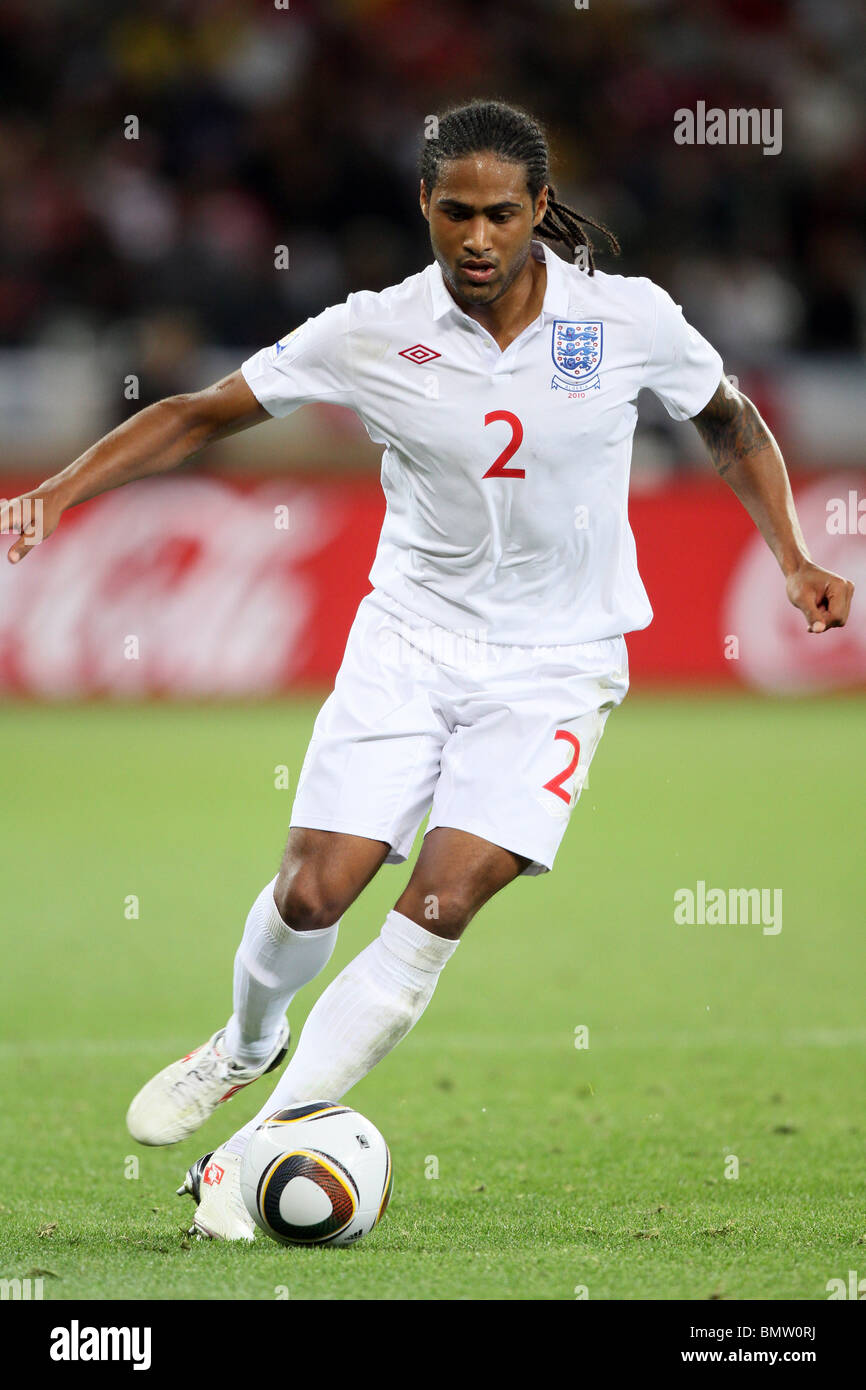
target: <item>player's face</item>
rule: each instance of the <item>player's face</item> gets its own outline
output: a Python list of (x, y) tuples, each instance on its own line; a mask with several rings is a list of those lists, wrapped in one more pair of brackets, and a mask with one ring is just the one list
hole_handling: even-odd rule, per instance
[(543, 188), (534, 203), (527, 188), (525, 167), (521, 164), (502, 160), (488, 152), (443, 162), (438, 181), (429, 193), (421, 181), (421, 209), (429, 223), (432, 249), (451, 292), (470, 307), (490, 306), (505, 294), (527, 262), (534, 227), (541, 222), (547, 207), (547, 188)]

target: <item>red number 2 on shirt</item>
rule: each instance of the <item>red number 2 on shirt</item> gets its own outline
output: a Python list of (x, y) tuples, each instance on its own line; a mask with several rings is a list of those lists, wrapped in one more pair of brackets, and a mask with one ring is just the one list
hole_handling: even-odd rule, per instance
[(511, 426), (512, 439), (483, 476), (485, 478), (498, 477), (525, 478), (525, 470), (521, 468), (506, 468), (507, 464), (519, 448), (523, 440), (523, 426), (518, 417), (509, 411), (500, 410), (487, 413), (484, 418), (485, 426), (501, 420)]

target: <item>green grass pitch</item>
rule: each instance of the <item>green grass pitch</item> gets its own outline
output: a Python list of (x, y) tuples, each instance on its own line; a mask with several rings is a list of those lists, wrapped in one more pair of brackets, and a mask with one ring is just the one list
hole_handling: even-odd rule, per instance
[[(190, 1141), (169, 1150), (139, 1149), (125, 1132), (128, 1099), (153, 1071), (204, 1040), (229, 1014), (232, 954), (250, 903), (280, 861), (292, 792), (275, 787), (275, 766), (286, 763), (294, 785), (319, 701), (226, 707), (5, 705), (0, 711), (5, 789), (2, 842), (3, 915), (0, 1277), (43, 1277), (46, 1299), (540, 1299), (792, 1299), (825, 1300), (827, 1280), (866, 1272), (864, 934), (861, 824), (866, 712), (857, 698), (789, 701), (634, 693), (611, 718), (553, 874), (512, 884), (474, 919), (417, 1029), (347, 1098), (384, 1130), (395, 1160), (395, 1194), (388, 1216), (371, 1236), (348, 1251), (284, 1249), (259, 1236), (252, 1248), (186, 1241), (192, 1204), (173, 1195), (188, 1163), (247, 1119), (266, 1098), (265, 1081), (236, 1098)], [(757, 925), (676, 925), (673, 893), (701, 880), (708, 886), (783, 889), (783, 930), (773, 936)], [(385, 867), (346, 916), (329, 970), (299, 995), (290, 1014), (296, 1038), (319, 989), (375, 934), (409, 874), (407, 866)]]

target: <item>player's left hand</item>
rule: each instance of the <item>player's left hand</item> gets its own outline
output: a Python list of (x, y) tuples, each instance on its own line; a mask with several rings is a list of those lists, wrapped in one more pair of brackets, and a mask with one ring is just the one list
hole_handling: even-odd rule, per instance
[(788, 576), (786, 582), (787, 595), (791, 603), (806, 616), (809, 632), (820, 633), (830, 628), (844, 626), (848, 617), (854, 586), (850, 581), (811, 562), (806, 562)]

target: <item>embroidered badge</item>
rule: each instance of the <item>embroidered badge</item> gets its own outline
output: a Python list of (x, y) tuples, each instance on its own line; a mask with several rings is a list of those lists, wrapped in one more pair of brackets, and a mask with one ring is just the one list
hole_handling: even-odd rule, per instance
[(573, 321), (555, 320), (552, 331), (552, 355), (557, 371), (551, 382), (551, 389), (562, 389), (582, 392), (601, 389), (598, 369), (601, 363), (603, 348), (603, 325), (601, 321)]

